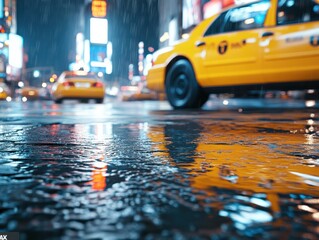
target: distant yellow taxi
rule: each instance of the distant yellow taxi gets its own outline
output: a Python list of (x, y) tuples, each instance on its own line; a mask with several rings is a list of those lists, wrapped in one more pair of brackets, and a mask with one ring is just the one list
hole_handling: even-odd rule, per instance
[(89, 73), (82, 71), (64, 71), (59, 77), (56, 83), (52, 87), (52, 94), (53, 100), (57, 103), (62, 103), (63, 100), (70, 99), (75, 99), (83, 101), (87, 101), (90, 99), (94, 99), (98, 103), (103, 103), (105, 94), (105, 86), (103, 82), (93, 73)]
[(21, 96), (22, 100), (26, 101), (27, 100), (37, 100), (39, 97), (39, 89), (35, 87), (33, 87), (27, 86), (29, 87), (25, 87), (21, 89)]
[(264, 89), (282, 90), (303, 89), (319, 89), (319, 0), (261, 0), (230, 8), (202, 22), (193, 30), (188, 39), (180, 42), (170, 47), (162, 49), (155, 53), (153, 66), (147, 77), (147, 87), (158, 92), (166, 92), (169, 103), (176, 109), (191, 108), (199, 108), (207, 101), (210, 93), (220, 93)]
[(10, 92), (9, 88), (5, 83), (1, 82), (0, 83), (0, 100), (8, 100), (6, 99), (10, 98)]

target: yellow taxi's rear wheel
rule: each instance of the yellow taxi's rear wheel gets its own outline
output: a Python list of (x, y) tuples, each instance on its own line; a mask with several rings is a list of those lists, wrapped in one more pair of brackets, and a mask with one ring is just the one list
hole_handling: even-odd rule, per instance
[(89, 99), (80, 99), (80, 103), (89, 103)]
[(167, 98), (170, 104), (176, 109), (195, 108), (199, 108), (203, 106), (206, 102), (208, 100), (209, 94), (205, 93), (201, 87), (197, 83), (194, 71), (190, 63), (186, 60), (182, 59), (177, 61), (168, 71), (166, 78), (166, 85), (165, 83)]
[(102, 104), (104, 102), (104, 98), (97, 98), (96, 101), (97, 104)]

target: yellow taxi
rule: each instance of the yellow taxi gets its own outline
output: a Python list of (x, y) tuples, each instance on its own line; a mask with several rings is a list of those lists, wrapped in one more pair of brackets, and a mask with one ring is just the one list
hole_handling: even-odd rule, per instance
[(9, 88), (5, 83), (1, 82), (0, 83), (0, 100), (7, 100), (10, 96), (10, 92)]
[(21, 97), (24, 101), (29, 100), (35, 100), (39, 98), (39, 89), (35, 87), (28, 86), (21, 89)]
[(264, 89), (284, 90), (299, 89), (317, 89), (319, 85), (319, 0), (262, 0), (226, 9), (222, 12), (200, 23), (192, 32), (187, 40), (183, 40), (173, 46), (162, 49), (155, 53), (153, 66), (147, 77), (147, 87), (158, 92), (166, 92), (169, 103), (176, 109), (191, 108), (199, 108), (207, 101), (210, 93), (223, 93), (233, 91), (242, 91)]
[(105, 85), (94, 73), (90, 73), (82, 71), (64, 71), (59, 77), (56, 83), (52, 87), (52, 97), (56, 103), (62, 103), (63, 100), (68, 99), (75, 99), (83, 101), (87, 101), (90, 99), (94, 99), (98, 103), (103, 103), (105, 94)]

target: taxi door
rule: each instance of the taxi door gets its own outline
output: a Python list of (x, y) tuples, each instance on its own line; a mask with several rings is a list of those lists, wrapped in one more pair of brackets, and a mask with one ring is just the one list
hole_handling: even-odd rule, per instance
[(197, 45), (201, 50), (201, 54), (199, 54), (202, 59), (202, 64), (200, 74), (199, 81), (202, 86), (210, 86), (214, 87), (219, 86), (251, 84), (261, 84), (261, 69), (262, 53), (259, 45), (260, 35), (263, 31), (263, 26), (267, 11), (270, 5), (269, 1), (263, 1), (247, 5), (228, 10), (220, 15), (212, 24), (208, 29), (205, 34), (202, 42), (198, 42)]
[(274, 21), (276, 26), (268, 28), (262, 35), (263, 38), (261, 43), (264, 47), (263, 54), (264, 81), (267, 83), (282, 82), (306, 81), (313, 80), (318, 80), (319, 73), (319, 69), (318, 65), (319, 61), (319, 6), (318, 1), (312, 0), (286, 0), (278, 1), (278, 3), (274, 10), (276, 19)]

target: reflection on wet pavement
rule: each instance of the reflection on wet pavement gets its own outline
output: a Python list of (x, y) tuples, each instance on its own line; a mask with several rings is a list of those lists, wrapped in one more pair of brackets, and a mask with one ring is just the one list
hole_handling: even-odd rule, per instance
[(60, 239), (234, 239), (242, 238), (271, 239), (319, 239), (319, 198), (318, 149), (319, 139), (316, 115), (303, 114), (291, 121), (288, 115), (286, 120), (267, 119), (261, 115), (252, 117), (248, 115), (236, 115), (236, 122), (230, 115), (228, 119), (193, 118), (186, 120), (182, 117), (169, 120), (139, 121), (127, 123), (53, 124), (21, 128), (6, 135), (5, 145), (1, 139), (0, 152), (0, 230), (21, 232), (24, 239)]

